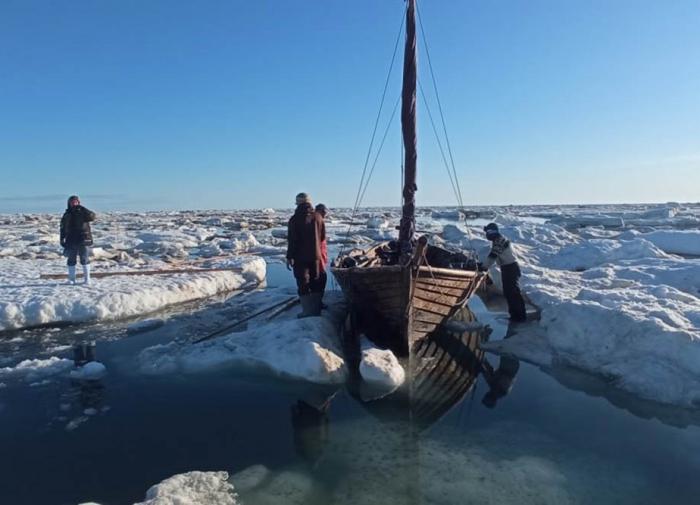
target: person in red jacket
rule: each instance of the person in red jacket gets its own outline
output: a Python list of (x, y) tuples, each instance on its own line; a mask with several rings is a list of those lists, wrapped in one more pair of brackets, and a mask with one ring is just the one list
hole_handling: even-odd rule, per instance
[(316, 213), (309, 197), (306, 193), (299, 193), (296, 197), (296, 208), (294, 214), (288, 222), (288, 245), (286, 257), (288, 269), (293, 270), (303, 311), (298, 317), (319, 316), (321, 309), (321, 284), (320, 280), (321, 266), (321, 244), (325, 239), (325, 225), (320, 214)]
[[(328, 249), (327, 244), (327, 240), (325, 237), (321, 243), (321, 260), (320, 284), (321, 300), (325, 292), (327, 281)], [(323, 218), (325, 227), (325, 219), (328, 214), (328, 209), (324, 204), (320, 203), (315, 207), (315, 212)], [(322, 308), (326, 308), (324, 304), (322, 302)]]

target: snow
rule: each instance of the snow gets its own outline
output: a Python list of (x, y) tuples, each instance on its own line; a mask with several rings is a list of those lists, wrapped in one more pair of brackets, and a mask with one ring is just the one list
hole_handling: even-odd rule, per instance
[[(206, 504), (227, 505), (235, 505), (239, 504), (233, 485), (228, 481), (229, 477), (226, 471), (191, 471), (186, 473), (175, 475), (164, 480), (148, 489), (144, 500), (133, 505), (202, 505)], [(94, 502), (85, 502), (79, 505), (100, 505)]]
[(150, 488), (146, 494), (146, 500), (134, 505), (199, 505), (207, 503), (221, 505), (237, 505), (237, 501), (233, 485), (228, 482), (228, 472), (209, 472), (194, 471), (173, 476)]
[[(521, 223), (516, 230), (505, 229), (506, 236), (523, 237), (523, 243), (516, 243), (524, 276), (521, 282), (529, 299), (541, 309), (541, 321), (518, 329), (517, 334), (506, 341), (488, 343), (485, 348), (533, 362), (545, 367), (572, 366), (606, 378), (610, 384), (650, 400), (692, 408), (700, 407), (700, 267), (700, 261), (670, 256), (644, 238), (626, 232), (627, 239), (584, 239), (574, 235), (562, 235), (550, 241), (539, 229), (541, 225)], [(545, 240), (532, 240), (538, 236)]]
[(71, 285), (64, 281), (39, 280), (36, 272), (50, 268), (46, 260), (36, 260), (31, 264), (25, 260), (5, 259), (0, 275), (0, 330), (15, 329), (59, 322), (75, 322), (120, 319), (149, 313), (171, 305), (212, 296), (218, 293), (240, 289), (247, 285), (259, 283), (264, 278), (265, 264), (263, 259), (255, 257), (240, 257), (221, 268), (235, 267), (242, 268), (244, 273), (229, 271), (205, 272), (192, 274), (117, 276), (94, 279), (90, 285)]
[(70, 378), (78, 380), (99, 380), (106, 374), (107, 370), (103, 363), (92, 361), (94, 362), (89, 362), (82, 366), (70, 371)]
[[(433, 234), (430, 240), (452, 248), (474, 249), (483, 257), (490, 247), (481, 230), (487, 219), (497, 222), (504, 235), (511, 240), (523, 273), (521, 283), (527, 296), (541, 311), (541, 321), (524, 324), (510, 340), (487, 344), (493, 352), (510, 353), (545, 367), (569, 366), (606, 378), (610, 384), (650, 400), (688, 407), (700, 407), (700, 204), (672, 203), (667, 204), (479, 207), (470, 211), (480, 219), (461, 222), (459, 208), (417, 209), (417, 229)], [(205, 268), (234, 268), (243, 270), (182, 275), (95, 278), (91, 286), (70, 286), (62, 282), (39, 280), (39, 273), (64, 273), (66, 264), (56, 240), (59, 215), (3, 215), (0, 231), (0, 331), (35, 325), (139, 317), (147, 320), (129, 327), (129, 335), (161, 324), (148, 321), (146, 314), (171, 305), (249, 286), (264, 285), (267, 259), (283, 260), (289, 211), (261, 210), (229, 212), (207, 211), (99, 214), (93, 230), (96, 241), (92, 256), (93, 271), (174, 268), (196, 265)], [(324, 383), (342, 382), (346, 374), (335, 318), (326, 317), (298, 320), (291, 318), (256, 325), (197, 345), (174, 343), (148, 348), (140, 358), (141, 369), (149, 373), (194, 372), (220, 366), (256, 366), (290, 377)], [(329, 244), (363, 248), (375, 240), (395, 239), (400, 209), (370, 208), (356, 214), (337, 208), (327, 226)], [(17, 377), (36, 384), (72, 369), (72, 362), (42, 354), (38, 360), (0, 361), (0, 383)], [(376, 350), (366, 350), (361, 370), (368, 382), (400, 383), (400, 373), (391, 357)], [(497, 287), (500, 282), (497, 267), (491, 270)]]
[(52, 356), (46, 359), (30, 359), (24, 360), (12, 367), (8, 367), (0, 368), (0, 379), (4, 380), (11, 379), (21, 379), (29, 383), (33, 383), (53, 377), (64, 373), (73, 367), (73, 361)]
[(544, 266), (552, 268), (582, 271), (603, 264), (620, 260), (643, 258), (657, 258), (666, 257), (666, 254), (651, 243), (643, 239), (627, 240), (592, 239), (587, 241), (565, 246), (543, 261)]
[(376, 383), (394, 388), (398, 388), (405, 381), (405, 371), (395, 356), (391, 351), (379, 349), (372, 345), (367, 339), (363, 338), (362, 342), (361, 359), (359, 368), (360, 374), (365, 381), (369, 383)]
[(700, 256), (700, 230), (661, 230), (645, 233), (641, 233), (631, 230), (621, 235), (621, 238), (628, 236), (644, 239), (652, 243), (660, 249), (668, 253), (693, 256)]
[(389, 227), (389, 223), (384, 217), (378, 216), (373, 216), (368, 219), (365, 226), (369, 229), (385, 229)]
[(275, 321), (243, 331), (221, 336), (196, 344), (185, 344), (173, 343), (149, 347), (140, 353), (138, 360), (142, 372), (150, 374), (181, 373), (194, 373), (219, 368), (233, 368), (245, 366), (261, 367), (283, 376), (319, 383), (341, 383), (345, 380), (347, 372), (340, 345), (337, 323), (327, 316)]

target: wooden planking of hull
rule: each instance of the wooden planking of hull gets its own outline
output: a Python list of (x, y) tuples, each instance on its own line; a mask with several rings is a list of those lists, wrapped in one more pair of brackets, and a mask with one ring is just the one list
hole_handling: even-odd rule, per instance
[[(368, 411), (378, 418), (394, 424), (397, 419), (407, 419), (419, 432), (428, 428), (444, 416), (462, 400), (473, 388), (478, 376), (481, 372), (484, 353), (478, 346), (489, 336), (483, 329), (460, 330), (460, 325), (445, 324), (441, 326), (434, 332), (414, 344), (411, 349), (412, 365), (407, 368), (407, 380), (402, 387), (387, 396), (371, 400), (363, 399), (361, 379), (348, 385), (351, 395), (358, 399)], [(462, 307), (452, 316), (451, 321), (467, 323), (474, 321), (475, 317), (468, 307)]]
[[(471, 390), (481, 369), (484, 353), (478, 348), (485, 336), (481, 330), (464, 331), (454, 330), (447, 326), (441, 326), (437, 331), (433, 332), (413, 345), (411, 352), (414, 357), (415, 368), (410, 371), (411, 386), (410, 399), (412, 419), (422, 429), (427, 428), (443, 416)], [(450, 319), (454, 321), (471, 322), (475, 320), (474, 314), (466, 307), (461, 307)]]
[(331, 270), (349, 302), (357, 328), (380, 346), (387, 347), (400, 356), (406, 356), (414, 343), (426, 337), (464, 305), (478, 288), (485, 277), (485, 273), (469, 270), (439, 268), (423, 265), (418, 267), (394, 265), (372, 265), (347, 268), (335, 267)]

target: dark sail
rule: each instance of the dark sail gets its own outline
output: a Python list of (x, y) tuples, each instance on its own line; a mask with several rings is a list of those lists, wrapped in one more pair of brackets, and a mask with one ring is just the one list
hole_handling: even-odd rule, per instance
[(417, 189), (416, 182), (417, 156), (416, 111), (416, 93), (417, 71), (415, 10), (415, 0), (407, 0), (408, 4), (406, 12), (406, 37), (404, 55), (404, 60), (401, 116), (403, 140), (405, 151), (405, 170), (404, 185), (402, 193), (403, 198), (402, 215), (400, 224), (399, 239), (402, 254), (410, 252), (411, 244), (415, 229), (415, 193)]

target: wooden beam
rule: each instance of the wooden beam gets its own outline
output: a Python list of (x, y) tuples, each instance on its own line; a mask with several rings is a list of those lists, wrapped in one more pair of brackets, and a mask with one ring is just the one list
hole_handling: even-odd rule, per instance
[[(242, 268), (198, 268), (176, 269), (146, 270), (119, 271), (107, 272), (93, 272), (89, 275), (94, 278), (129, 275), (157, 275), (188, 274), (192, 274), (222, 271), (229, 271), (235, 273), (242, 273)], [(68, 274), (41, 274), (39, 279), (68, 279)], [(82, 277), (82, 273), (76, 272), (76, 277)]]

